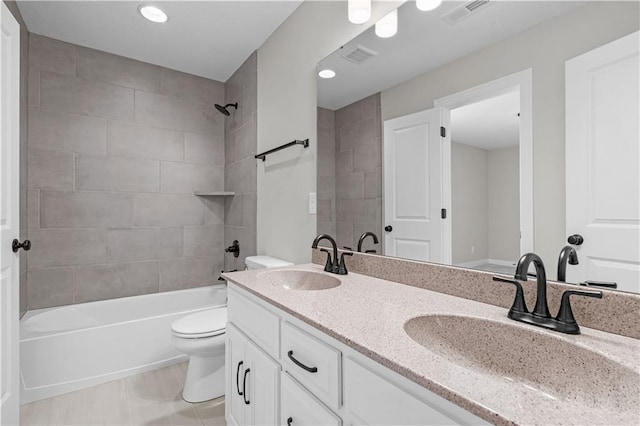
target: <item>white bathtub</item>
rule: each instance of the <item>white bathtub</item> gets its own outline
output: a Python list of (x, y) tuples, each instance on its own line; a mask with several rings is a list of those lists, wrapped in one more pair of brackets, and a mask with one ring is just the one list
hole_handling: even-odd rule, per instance
[(187, 314), (216, 306), (226, 306), (226, 286), (222, 284), (207, 287), (131, 297), (29, 311), (20, 320), (20, 342), (21, 400), (22, 404), (69, 392), (186, 360), (186, 355), (180, 353), (170, 345), (170, 326), (173, 321)]

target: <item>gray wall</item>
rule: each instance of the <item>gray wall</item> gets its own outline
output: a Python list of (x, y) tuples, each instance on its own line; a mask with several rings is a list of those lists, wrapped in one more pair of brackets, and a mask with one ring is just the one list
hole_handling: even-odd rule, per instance
[(226, 97), (224, 84), (156, 66), (31, 34), (29, 51), (28, 212), (28, 234), (34, 246), (28, 256), (28, 305), (30, 309), (200, 286), (213, 283), (224, 264), (224, 200), (205, 199), (193, 195), (194, 190), (224, 190), (225, 149), (223, 116), (213, 109), (213, 103), (223, 103)]
[[(336, 233), (339, 246), (346, 246), (356, 249), (359, 236), (366, 231), (374, 232), (379, 238), (382, 227), (381, 164), (381, 132), (380, 109), (380, 94), (378, 93), (335, 111), (335, 132), (336, 142), (335, 146), (336, 196)], [(381, 245), (374, 246), (368, 238), (363, 249), (375, 249), (381, 252)]]
[(520, 255), (519, 190), (519, 150), (518, 146), (489, 150), (452, 142), (452, 259), (453, 265), (489, 259), (516, 262)]
[(451, 209), (452, 231), (452, 261), (454, 265), (488, 258), (488, 216), (489, 212), (488, 203), (488, 151), (483, 149), (458, 143), (452, 141), (451, 148), (451, 189), (452, 205)]
[(488, 161), (488, 253), (488, 258), (516, 262), (520, 256), (520, 244), (519, 155), (519, 146), (489, 150)]
[(225, 143), (226, 149), (225, 186), (226, 190), (235, 192), (235, 196), (225, 198), (225, 247), (230, 245), (234, 239), (240, 242), (240, 256), (235, 259), (232, 255), (226, 254), (225, 270), (244, 269), (244, 260), (247, 256), (256, 255), (256, 225), (257, 179), (256, 175), (257, 161), (254, 157), (256, 153), (257, 140), (257, 54), (254, 52), (226, 83), (226, 103), (239, 103), (237, 112), (230, 108), (231, 114), (225, 121)]
[[(28, 124), (28, 99), (27, 95), (28, 91), (28, 59), (29, 37), (26, 25), (15, 1), (7, 1), (3, 0), (18, 22), (20, 26), (20, 145), (19, 149), (20, 163), (20, 240), (24, 241), (27, 237), (27, 146)], [(21, 250), (20, 255), (20, 270), (19, 283), (20, 301), (19, 312), (20, 318), (27, 311), (27, 257)]]
[(318, 108), (317, 128), (318, 126), (317, 169), (317, 234), (328, 234), (335, 237), (336, 235), (336, 143), (335, 112), (328, 109)]

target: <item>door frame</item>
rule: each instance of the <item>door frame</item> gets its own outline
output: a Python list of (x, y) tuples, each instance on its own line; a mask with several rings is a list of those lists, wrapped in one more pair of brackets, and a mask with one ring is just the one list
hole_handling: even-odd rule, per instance
[[(532, 68), (523, 71), (435, 100), (434, 107), (442, 107), (449, 110), (468, 105), (517, 90), (520, 96), (519, 160), (520, 222), (520, 250), (521, 254), (534, 251), (534, 217), (533, 205), (534, 201), (533, 160), (533, 144)], [(442, 160), (442, 185), (443, 205), (451, 212), (451, 142), (449, 124), (447, 122), (447, 137), (443, 139)], [(445, 224), (443, 239), (445, 251), (445, 263), (452, 264), (452, 221), (448, 220)]]

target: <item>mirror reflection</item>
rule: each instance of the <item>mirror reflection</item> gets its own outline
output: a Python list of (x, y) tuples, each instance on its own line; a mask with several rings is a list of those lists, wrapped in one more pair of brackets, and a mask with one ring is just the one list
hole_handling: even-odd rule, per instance
[[(371, 28), (318, 63), (318, 69), (335, 71), (333, 79), (318, 78), (318, 232), (335, 235), (339, 246), (356, 250), (361, 236), (370, 231), (380, 239), (376, 245), (370, 237), (361, 242), (362, 251), (511, 274), (520, 255), (534, 251), (543, 258), (549, 278), (556, 279), (559, 265), (566, 282), (610, 285), (615, 281), (619, 290), (640, 292), (638, 155), (632, 158), (619, 152), (638, 153), (638, 90), (627, 90), (637, 87), (638, 45), (624, 67), (612, 66), (619, 80), (599, 78), (599, 85), (611, 96), (590, 99), (604, 112), (607, 101), (618, 109), (620, 103), (636, 114), (619, 133), (618, 146), (600, 144), (596, 133), (591, 151), (607, 150), (586, 171), (600, 180), (591, 189), (577, 186), (570, 168), (582, 148), (572, 148), (573, 106), (586, 102), (571, 95), (570, 64), (584, 62), (591, 52), (631, 35), (639, 29), (638, 6), (627, 2), (493, 2), (453, 23), (464, 3), (446, 2), (435, 12), (419, 12), (411, 1), (398, 9), (398, 34), (383, 40)], [(589, 234), (595, 226), (572, 219), (577, 205), (594, 207), (590, 220), (602, 229), (617, 227), (617, 237)], [(602, 113), (593, 128), (609, 129), (614, 125)], [(574, 235), (584, 236), (585, 244), (576, 244)], [(607, 250), (618, 242), (626, 250)], [(627, 89), (614, 89), (624, 80)], [(613, 165), (621, 161), (627, 166), (622, 169)]]

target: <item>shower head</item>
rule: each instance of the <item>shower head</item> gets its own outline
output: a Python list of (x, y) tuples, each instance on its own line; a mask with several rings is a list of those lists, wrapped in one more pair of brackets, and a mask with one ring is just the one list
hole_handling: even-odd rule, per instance
[(230, 113), (227, 108), (232, 107), (236, 109), (238, 108), (238, 104), (237, 102), (235, 103), (230, 103), (225, 105), (224, 107), (218, 104), (215, 104), (215, 108), (220, 112), (226, 116), (230, 116)]

